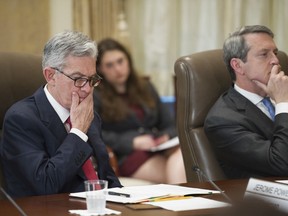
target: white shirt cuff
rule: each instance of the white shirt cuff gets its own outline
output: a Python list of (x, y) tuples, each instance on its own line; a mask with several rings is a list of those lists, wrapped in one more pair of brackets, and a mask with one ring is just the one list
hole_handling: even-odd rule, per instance
[(76, 128), (72, 128), (70, 131), (70, 133), (73, 133), (80, 137), (84, 142), (87, 142), (88, 138), (88, 136), (84, 133), (78, 129)]
[(276, 103), (275, 110), (275, 115), (282, 113), (288, 113), (288, 102), (282, 102), (277, 104)]

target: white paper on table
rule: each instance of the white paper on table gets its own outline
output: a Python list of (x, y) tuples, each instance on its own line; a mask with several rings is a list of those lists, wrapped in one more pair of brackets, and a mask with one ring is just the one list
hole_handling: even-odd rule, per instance
[(101, 213), (91, 213), (87, 211), (89, 210), (69, 210), (69, 213), (74, 214), (78, 214), (82, 216), (91, 216), (106, 215), (110, 215), (114, 214), (119, 215), (122, 213), (119, 211), (114, 210), (106, 208), (105, 207), (105, 212), (100, 214)]
[(276, 180), (276, 182), (286, 184), (288, 184), (288, 180)]
[(178, 211), (197, 210), (201, 209), (218, 208), (230, 206), (231, 204), (223, 202), (213, 200), (205, 198), (197, 197), (192, 197), (189, 199), (177, 200), (163, 201), (151, 202), (147, 202), (144, 204), (149, 204), (151, 205), (160, 207), (167, 210)]
[(179, 139), (177, 136), (161, 144), (150, 149), (151, 152), (152, 150), (152, 152), (164, 150), (175, 146), (179, 145)]
[[(147, 199), (154, 197), (165, 196), (178, 196), (191, 195), (189, 196), (198, 195), (221, 193), (220, 192), (216, 190), (212, 190), (197, 188), (188, 187), (175, 185), (163, 184), (156, 184), (154, 185), (132, 186), (125, 187), (119, 188), (109, 188), (108, 191), (112, 191), (114, 192), (121, 193), (130, 194), (130, 198), (120, 196), (110, 195), (108, 194), (106, 198), (107, 201), (115, 202), (120, 203), (136, 203), (143, 202), (143, 200), (149, 201)], [(85, 198), (86, 196), (85, 192), (80, 192), (76, 193), (70, 193), (71, 198), (72, 197)]]

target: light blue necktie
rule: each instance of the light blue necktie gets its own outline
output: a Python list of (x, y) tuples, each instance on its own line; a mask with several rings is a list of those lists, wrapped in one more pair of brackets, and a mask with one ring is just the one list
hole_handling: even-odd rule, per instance
[(267, 108), (272, 120), (274, 121), (275, 115), (275, 108), (271, 101), (269, 97), (265, 97), (262, 101), (266, 108)]

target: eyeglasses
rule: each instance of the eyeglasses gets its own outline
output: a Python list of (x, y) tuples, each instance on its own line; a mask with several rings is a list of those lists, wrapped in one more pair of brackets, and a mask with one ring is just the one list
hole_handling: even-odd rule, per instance
[(74, 78), (66, 74), (62, 71), (55, 67), (50, 67), (55, 70), (56, 70), (67, 77), (74, 81), (74, 86), (77, 87), (84, 87), (88, 81), (91, 87), (95, 87), (99, 85), (102, 79), (97, 73), (96, 75), (89, 78), (80, 77), (76, 78)]

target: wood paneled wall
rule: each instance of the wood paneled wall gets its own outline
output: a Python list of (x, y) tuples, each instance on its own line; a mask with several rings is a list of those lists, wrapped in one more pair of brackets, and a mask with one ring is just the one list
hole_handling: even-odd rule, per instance
[(41, 54), (43, 49), (44, 45), (49, 38), (50, 21), (49, 4), (49, 0), (0, 0), (0, 51), (10, 51), (25, 52), (37, 54)]

